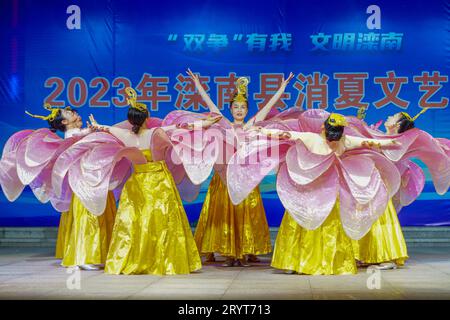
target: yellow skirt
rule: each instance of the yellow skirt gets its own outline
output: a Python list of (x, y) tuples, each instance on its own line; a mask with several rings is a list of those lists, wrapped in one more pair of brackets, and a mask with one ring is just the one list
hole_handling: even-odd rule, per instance
[(385, 212), (372, 226), (369, 232), (363, 238), (358, 241), (353, 240), (353, 248), (356, 259), (362, 262), (370, 264), (376, 264), (386, 262), (394, 262), (398, 265), (403, 265), (408, 258), (407, 249), (405, 241), (398, 218), (395, 208), (391, 200), (390, 200)]
[(67, 220), (71, 218), (70, 217), (69, 212), (62, 212), (60, 215), (60, 221), (58, 229), (57, 238), (56, 243), (55, 258), (59, 259), (63, 259), (64, 255), (65, 245), (65, 241), (67, 237), (68, 230), (67, 226), (70, 222)]
[(245, 200), (237, 206), (233, 205), (229, 197), (226, 185), (221, 180), (220, 176), (216, 173), (212, 179), (201, 211), (194, 237), (201, 254), (213, 253), (214, 252), (228, 257), (241, 258), (247, 254), (257, 255), (270, 253), (272, 249), (271, 246), (269, 229), (259, 189), (255, 188)]
[(271, 266), (278, 269), (291, 270), (304, 274), (317, 275), (357, 274), (357, 269), (353, 253), (351, 240), (344, 232), (339, 216), (339, 202), (337, 201), (332, 211), (323, 224), (315, 230), (307, 230), (302, 227), (286, 212), (285, 212), (277, 237)]
[(111, 274), (153, 274), (157, 275), (172, 274), (186, 274), (201, 268), (201, 261), (184, 208), (173, 178), (164, 162), (160, 161), (135, 166), (135, 171), (126, 183), (121, 195), (116, 221), (114, 227), (111, 244), (105, 267), (105, 272)]
[(65, 220), (65, 226), (67, 230), (64, 242), (64, 250), (63, 259), (61, 265), (66, 267), (77, 266), (87, 264), (101, 264), (105, 263), (110, 241), (116, 213), (116, 206), (113, 193), (109, 191), (105, 212), (100, 216), (96, 216), (92, 214), (84, 207), (79, 198), (74, 195), (72, 198), (71, 206)]

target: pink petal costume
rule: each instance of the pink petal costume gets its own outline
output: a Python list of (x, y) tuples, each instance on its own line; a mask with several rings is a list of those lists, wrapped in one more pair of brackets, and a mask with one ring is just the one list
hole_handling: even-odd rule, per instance
[[(248, 133), (240, 126), (235, 126), (223, 118), (211, 131), (211, 136), (215, 138), (215, 143), (210, 145), (215, 150), (199, 155), (193, 164), (205, 163), (209, 164), (208, 170), (214, 168), (215, 173), (211, 181), (200, 215), (195, 234), (195, 239), (201, 254), (216, 252), (224, 256), (240, 259), (247, 254), (260, 255), (271, 251), (270, 237), (261, 196), (257, 185), (253, 189), (243, 202), (236, 206), (231, 203), (226, 186), (226, 170), (228, 161), (237, 149), (238, 145), (248, 138)], [(180, 111), (176, 112), (185, 116), (169, 122), (165, 120), (165, 124), (182, 123), (188, 120), (187, 116), (198, 117), (202, 115)], [(205, 171), (205, 179), (211, 171)]]
[[(129, 150), (138, 151), (140, 156), (127, 157), (133, 160), (133, 166), (128, 163), (121, 168), (119, 158), (105, 160), (90, 173), (83, 168), (90, 168), (94, 164), (89, 158), (79, 164), (84, 167), (78, 171), (95, 187), (91, 190), (106, 190), (100, 185), (110, 186), (121, 185), (121, 177), (128, 175), (129, 169), (133, 170), (127, 179), (121, 192), (118, 210), (104, 272), (112, 274), (186, 274), (202, 268), (197, 248), (180, 197), (175, 180), (166, 164), (166, 159), (171, 164), (175, 174), (179, 175), (181, 183), (190, 177), (195, 180), (196, 174), (202, 175), (202, 171), (191, 167), (189, 163), (179, 162), (184, 156), (180, 151), (183, 147), (176, 144), (164, 130), (170, 132), (175, 137), (188, 137), (191, 133), (183, 129), (178, 129), (174, 126), (168, 128), (157, 125), (155, 128), (141, 130), (138, 135), (127, 129), (116, 127), (108, 127), (111, 135), (104, 133), (95, 140), (104, 142), (115, 138)], [(85, 192), (85, 185), (80, 188), (76, 188), (73, 192), (79, 192), (88, 207), (101, 210), (97, 202), (104, 197), (105, 191), (94, 198)], [(91, 152), (93, 157), (97, 159), (106, 152), (102, 149), (94, 148)], [(185, 167), (193, 171), (183, 172)], [(127, 173), (123, 175), (126, 167)]]
[(425, 181), (423, 170), (410, 159), (416, 157), (423, 161), (429, 169), (437, 192), (443, 195), (447, 190), (450, 179), (448, 154), (446, 150), (447, 139), (434, 139), (429, 134), (418, 129), (412, 129), (397, 135), (388, 135), (378, 130), (372, 126), (368, 127), (364, 122), (358, 119), (349, 117), (350, 124), (349, 129), (355, 134), (372, 138), (395, 138), (403, 142), (402, 147), (394, 151), (383, 151), (387, 156), (394, 161), (401, 176), (401, 182), (398, 192), (392, 197), (384, 214), (375, 222), (370, 230), (364, 237), (357, 241), (353, 241), (354, 254), (356, 259), (365, 263), (372, 264), (394, 262), (398, 265), (403, 265), (408, 257), (406, 244), (397, 215), (401, 208), (410, 204), (419, 196), (423, 189)]
[[(262, 178), (272, 170), (279, 167), (277, 178), (277, 192), (287, 212), (280, 227), (276, 242), (272, 264), (275, 268), (291, 270), (301, 273), (312, 274), (346, 274), (357, 273), (350, 238), (359, 239), (367, 233), (371, 226), (383, 213), (390, 197), (397, 192), (400, 182), (400, 174), (393, 163), (375, 151), (360, 147), (365, 139), (344, 135), (334, 152), (328, 147), (323, 136), (317, 134), (330, 114), (322, 110), (307, 110), (298, 117), (298, 129), (293, 131), (298, 141), (273, 139), (260, 135), (235, 154), (228, 167), (227, 175), (228, 187), (233, 203), (239, 203)], [(271, 128), (268, 123), (265, 128)]]
[(71, 205), (69, 233), (62, 265), (69, 266), (92, 264), (104, 264), (106, 260), (116, 213), (116, 205), (113, 191), (120, 188), (130, 173), (131, 163), (146, 161), (138, 149), (125, 147), (120, 141), (109, 134), (99, 132), (90, 133), (68, 148), (59, 156), (55, 163), (52, 174), (52, 184), (56, 194), (67, 188), (71, 189), (74, 194)]
[[(218, 150), (219, 155), (214, 166), (215, 173), (210, 183), (200, 215), (195, 233), (195, 239), (200, 253), (208, 255), (208, 260), (212, 258), (215, 252), (227, 258), (227, 265), (233, 265), (235, 258), (244, 261), (246, 255), (259, 255), (271, 252), (270, 235), (259, 187), (255, 185), (247, 194), (245, 199), (237, 205), (231, 202), (226, 185), (226, 171), (228, 162), (230, 158), (248, 136), (246, 129), (251, 125), (268, 117), (272, 108), (284, 92), (287, 82), (282, 85), (271, 99), (247, 124), (237, 125), (224, 119), (220, 121), (227, 134)], [(235, 101), (245, 102), (248, 110), (247, 89), (248, 79), (242, 77), (237, 80), (236, 94), (230, 103), (230, 107)], [(191, 74), (197, 89), (211, 112), (216, 113), (221, 113), (197, 79)]]
[(68, 147), (80, 139), (80, 136), (76, 136), (66, 139), (62, 139), (56, 134), (46, 128), (35, 130), (24, 130), (16, 133), (10, 137), (4, 147), (2, 159), (0, 162), (0, 183), (5, 194), (9, 201), (13, 201), (18, 198), (26, 185), (29, 186), (38, 200), (43, 203), (50, 201), (55, 210), (61, 212), (60, 226), (58, 230), (58, 235), (55, 254), (56, 258), (62, 259), (65, 248), (65, 240), (67, 237), (67, 227), (68, 213), (71, 201), (72, 193), (70, 188), (65, 187), (60, 194), (56, 195), (53, 189), (51, 181), (51, 175), (54, 164), (58, 156)]

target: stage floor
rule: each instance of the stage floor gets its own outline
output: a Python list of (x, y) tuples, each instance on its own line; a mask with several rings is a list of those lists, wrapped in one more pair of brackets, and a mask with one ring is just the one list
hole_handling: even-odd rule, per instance
[[(223, 268), (220, 261), (213, 264), (206, 264), (201, 271), (190, 275), (167, 276), (163, 277), (146, 275), (121, 276), (107, 275), (100, 271), (80, 271), (80, 289), (67, 289), (68, 278), (75, 279), (73, 274), (68, 274), (66, 269), (59, 266), (57, 260), (53, 258), (51, 250), (46, 248), (0, 248), (0, 299), (450, 299), (450, 247), (418, 247), (409, 249), (410, 257), (406, 266), (396, 270), (383, 271), (379, 274), (369, 274), (366, 269), (360, 268), (357, 275), (345, 276), (311, 276), (286, 274), (269, 266), (270, 257), (263, 257), (262, 262), (247, 268), (239, 267)], [(370, 276), (372, 285), (378, 282), (374, 277), (379, 275), (380, 288), (369, 289), (367, 283)]]

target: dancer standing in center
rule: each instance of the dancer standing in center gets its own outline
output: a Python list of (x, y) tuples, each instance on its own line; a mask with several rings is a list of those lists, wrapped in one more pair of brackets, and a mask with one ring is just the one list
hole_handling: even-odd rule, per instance
[[(272, 252), (269, 230), (259, 188), (255, 188), (243, 202), (235, 206), (230, 200), (226, 184), (220, 174), (216, 171), (211, 181), (200, 215), (194, 237), (200, 253), (207, 255), (207, 262), (215, 261), (214, 253), (218, 253), (227, 258), (223, 266), (230, 267), (234, 265), (249, 266), (246, 259), (247, 254), (249, 262), (259, 262), (256, 256)], [(280, 88), (264, 107), (252, 118), (246, 124), (244, 120), (248, 112), (247, 86), (249, 82), (247, 78), (242, 77), (237, 80), (237, 89), (230, 102), (230, 108), (233, 119), (231, 126), (241, 142), (245, 138), (247, 129), (266, 118), (272, 108), (281, 97), (289, 81), (294, 77), (291, 72), (289, 77), (282, 81)], [(194, 82), (198, 91), (212, 113), (222, 114), (201, 85), (198, 76), (188, 69), (188, 73)]]

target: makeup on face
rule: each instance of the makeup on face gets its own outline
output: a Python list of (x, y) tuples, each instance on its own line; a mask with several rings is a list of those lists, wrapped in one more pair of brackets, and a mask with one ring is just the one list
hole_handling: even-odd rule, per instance
[(231, 107), (231, 113), (235, 121), (236, 120), (240, 121), (244, 120), (248, 112), (247, 104), (244, 102), (233, 102), (233, 103)]
[(74, 110), (63, 110), (62, 113), (64, 118), (67, 123), (65, 124), (67, 127), (80, 128), (82, 127), (82, 120), (80, 115)]

